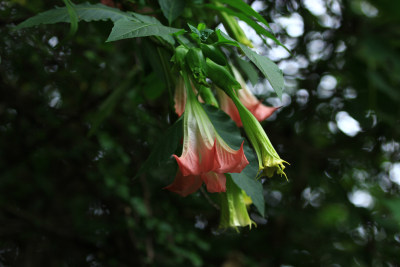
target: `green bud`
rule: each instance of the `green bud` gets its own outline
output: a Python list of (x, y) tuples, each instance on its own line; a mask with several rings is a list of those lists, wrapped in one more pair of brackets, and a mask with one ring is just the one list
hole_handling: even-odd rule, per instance
[(190, 48), (185, 57), (187, 65), (188, 65), (196, 81), (201, 84), (207, 85), (206, 78), (207, 77), (206, 72), (206, 68), (205, 59), (203, 55), (202, 50), (198, 48)]
[(220, 65), (226, 65), (227, 63), (227, 61), (224, 54), (216, 47), (213, 45), (203, 44), (203, 42), (200, 46), (205, 56), (209, 58), (215, 62)]
[(219, 87), (225, 91), (228, 91), (234, 89), (240, 89), (242, 85), (240, 85), (229, 71), (228, 68), (220, 65), (211, 60), (212, 59), (207, 58), (206, 60), (207, 70), (208, 77)]
[(210, 88), (202, 85), (201, 84), (198, 88), (201, 97), (204, 101), (204, 102), (218, 108), (219, 106), (219, 105), (215, 97)]
[(175, 50), (175, 54), (172, 59), (172, 61), (176, 64), (178, 64), (181, 68), (182, 69), (185, 64), (185, 59), (187, 52), (188, 54), (188, 49), (182, 45), (179, 45)]

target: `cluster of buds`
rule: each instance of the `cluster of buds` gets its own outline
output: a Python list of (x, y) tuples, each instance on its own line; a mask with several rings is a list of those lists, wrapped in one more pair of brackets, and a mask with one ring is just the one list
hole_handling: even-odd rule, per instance
[(216, 45), (199, 43), (199, 47), (189, 48), (182, 45), (177, 48), (173, 60), (178, 68), (179, 76), (175, 92), (175, 110), (178, 116), (183, 116), (183, 150), (181, 156), (173, 155), (179, 167), (174, 182), (165, 188), (183, 196), (195, 193), (204, 183), (208, 193), (220, 193), (221, 205), (221, 228), (251, 226), (253, 223), (248, 215), (247, 206), (252, 202), (244, 191), (238, 187), (230, 177), (230, 173), (240, 173), (249, 163), (243, 150), (244, 136), (240, 148), (236, 150), (230, 147), (219, 134), (202, 106), (202, 102), (218, 107), (230, 116), (238, 127), (243, 127), (249, 141), (257, 154), (259, 166), (259, 176), (263, 174), (270, 177), (275, 173), (286, 176), (283, 170), (285, 161), (281, 159), (273, 147), (260, 123), (274, 113), (278, 108), (265, 106), (256, 98), (246, 86), (245, 82), (238, 70), (228, 63), (224, 55)]

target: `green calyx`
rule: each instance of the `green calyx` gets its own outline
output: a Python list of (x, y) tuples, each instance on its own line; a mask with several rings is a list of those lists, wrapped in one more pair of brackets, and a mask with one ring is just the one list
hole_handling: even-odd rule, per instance
[(187, 54), (189, 49), (185, 47), (182, 44), (175, 49), (175, 53), (172, 59), (173, 62), (178, 65), (182, 69), (184, 69), (185, 61), (186, 54)]
[(220, 65), (216, 63), (212, 60), (208, 58), (207, 57), (206, 62), (207, 72), (208, 76), (217, 86), (225, 91), (228, 91), (234, 89), (240, 89), (242, 85), (240, 85), (229, 71), (227, 67)]
[(206, 62), (203, 54), (201, 49), (199, 48), (190, 48), (185, 57), (185, 60), (188, 66), (191, 71), (194, 78), (197, 82), (201, 84), (208, 85), (206, 81), (207, 74), (206, 71)]

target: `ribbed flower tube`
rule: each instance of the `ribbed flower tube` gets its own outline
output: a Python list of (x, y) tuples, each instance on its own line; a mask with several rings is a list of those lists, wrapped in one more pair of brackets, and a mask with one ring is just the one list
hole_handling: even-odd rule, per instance
[[(185, 110), (183, 116), (183, 126), (184, 130), (183, 149), (181, 156), (174, 155), (179, 167), (179, 171), (173, 184), (166, 188), (177, 193), (183, 192), (187, 193), (187, 188), (196, 184), (197, 190), (200, 186), (198, 180), (198, 176), (205, 183), (209, 192), (225, 192), (226, 189), (224, 173), (239, 173), (249, 164), (243, 150), (243, 142), (239, 150), (235, 150), (229, 147), (216, 131), (213, 125), (205, 111), (197, 99), (190, 85), (189, 78), (184, 73), (184, 78), (186, 90), (187, 98)], [(191, 183), (184, 179), (190, 179), (194, 182)]]
[(237, 108), (241, 118), (243, 125), (243, 127), (257, 155), (259, 163), (259, 170), (264, 172), (268, 177), (272, 177), (275, 172), (281, 175), (286, 175), (283, 170), (285, 169), (284, 163), (288, 163), (281, 159), (274, 148), (264, 130), (261, 125), (252, 113), (245, 107), (236, 94), (233, 90), (226, 91), (233, 101)]

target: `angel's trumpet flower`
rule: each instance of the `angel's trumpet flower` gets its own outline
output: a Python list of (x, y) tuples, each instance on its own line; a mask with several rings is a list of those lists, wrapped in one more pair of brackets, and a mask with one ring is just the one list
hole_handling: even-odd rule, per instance
[[(188, 77), (184, 76), (185, 87), (190, 89), (186, 89), (187, 98), (185, 110), (183, 116), (183, 126), (184, 130), (183, 149), (181, 157), (174, 155), (179, 167), (179, 171), (173, 184), (166, 188), (179, 193), (178, 191), (184, 192), (192, 191), (187, 188), (196, 187), (195, 192), (201, 185), (198, 179), (205, 183), (209, 192), (223, 192), (226, 190), (224, 173), (239, 173), (249, 164), (243, 150), (243, 142), (239, 150), (235, 150), (229, 147), (216, 131), (208, 116), (196, 97), (192, 89), (190, 87), (190, 83)], [(193, 182), (187, 182), (188, 178)], [(197, 175), (197, 178), (192, 177)], [(178, 190), (173, 189), (180, 188)]]

